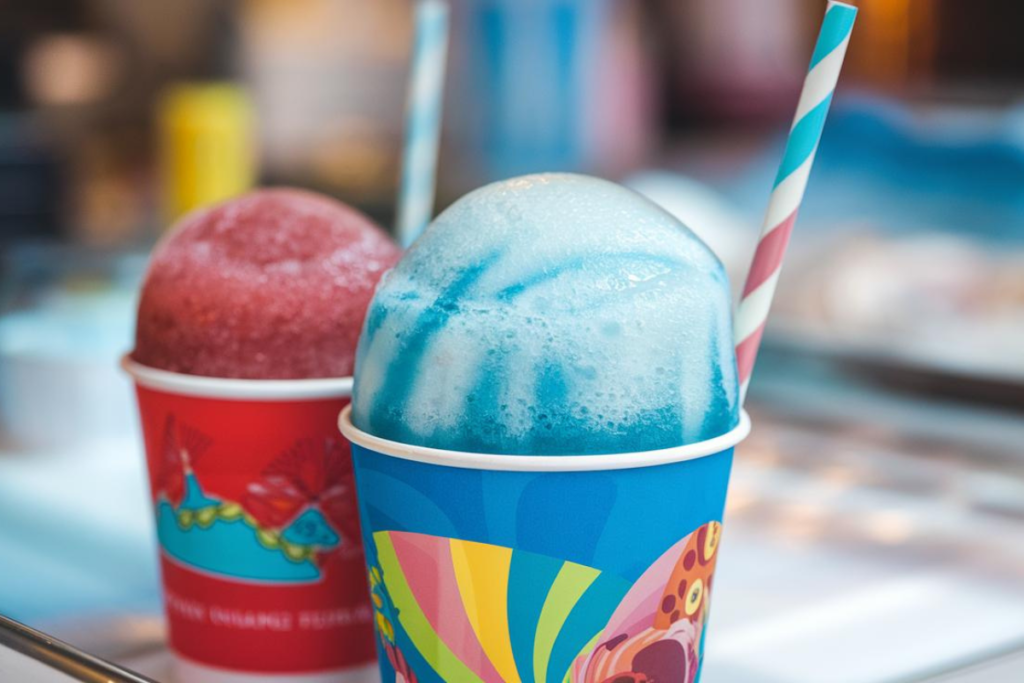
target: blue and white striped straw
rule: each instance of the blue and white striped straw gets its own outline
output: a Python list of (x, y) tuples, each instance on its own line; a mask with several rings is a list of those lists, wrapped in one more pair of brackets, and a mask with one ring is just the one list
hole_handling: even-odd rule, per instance
[(418, 0), (415, 12), (415, 36), (411, 65), (406, 115), (406, 128), (396, 234), (401, 245), (406, 248), (416, 239), (430, 221), (434, 203), (438, 157), (442, 120), (443, 96), (449, 35), (449, 5), (443, 0)]
[(785, 151), (770, 198), (763, 229), (746, 281), (735, 318), (735, 331), (738, 372), (741, 385), (741, 396), (745, 396), (792, 229), (801, 204), (846, 53), (857, 12), (852, 5), (830, 1), (811, 61)]

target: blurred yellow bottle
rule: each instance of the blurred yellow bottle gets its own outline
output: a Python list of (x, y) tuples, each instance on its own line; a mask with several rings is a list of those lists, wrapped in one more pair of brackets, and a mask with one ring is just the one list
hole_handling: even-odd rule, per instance
[(244, 88), (228, 83), (178, 84), (167, 91), (161, 101), (159, 115), (160, 154), (161, 158), (163, 211), (169, 222), (196, 208), (240, 194), (250, 188), (255, 180), (256, 168), (254, 108)]

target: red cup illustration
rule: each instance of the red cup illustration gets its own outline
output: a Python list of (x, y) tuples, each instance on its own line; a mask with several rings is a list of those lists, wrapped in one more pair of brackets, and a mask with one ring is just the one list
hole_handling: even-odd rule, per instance
[(351, 378), (290, 380), (238, 380), (192, 376), (153, 369), (125, 359), (123, 367), (135, 380), (155, 515), (171, 649), (175, 653), (179, 681), (221, 683), (247, 680), (249, 674), (261, 682), (355, 683), (376, 678), (372, 609), (366, 583), (349, 443), (337, 432), (337, 414), (350, 402)]

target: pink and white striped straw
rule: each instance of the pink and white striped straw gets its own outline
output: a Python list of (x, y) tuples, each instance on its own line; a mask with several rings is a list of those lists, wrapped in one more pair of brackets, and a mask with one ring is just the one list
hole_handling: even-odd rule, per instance
[(854, 6), (830, 0), (803, 88), (784, 154), (769, 202), (763, 229), (745, 284), (734, 322), (737, 361), (742, 401), (745, 397), (791, 232), (800, 207), (845, 56), (857, 11)]

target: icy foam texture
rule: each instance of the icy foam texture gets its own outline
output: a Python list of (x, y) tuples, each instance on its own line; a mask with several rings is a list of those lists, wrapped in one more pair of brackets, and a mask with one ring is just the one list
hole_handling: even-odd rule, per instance
[(260, 379), (338, 377), (352, 374), (356, 346), (365, 313), (379, 276), (397, 261), (400, 250), (364, 215), (328, 197), (291, 189), (267, 189), (253, 192), (185, 217), (155, 250), (144, 284), (139, 309), (134, 359), (145, 365), (181, 373), (219, 377)]
[(455, 450), (507, 454), (596, 454), (657, 449), (695, 442), (728, 432), (738, 421), (738, 393), (727, 278), (720, 263), (702, 242), (676, 219), (634, 192), (606, 181), (577, 175), (547, 174), (523, 177), (486, 186), (464, 197), (439, 216), (393, 271), (384, 276), (371, 304), (358, 349), (353, 419), (357, 427), (378, 436), (410, 444)]

